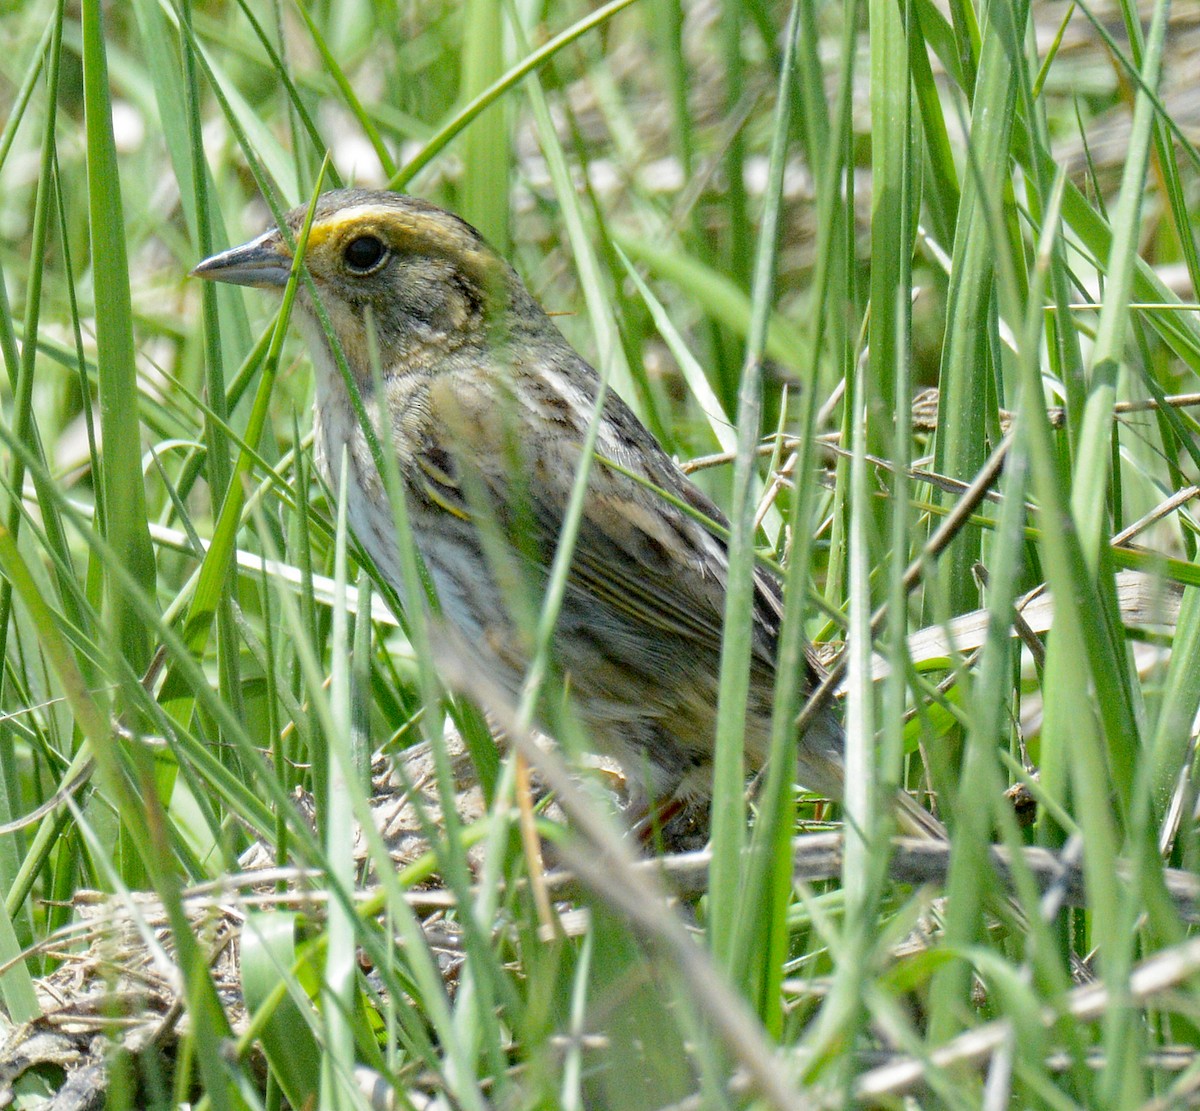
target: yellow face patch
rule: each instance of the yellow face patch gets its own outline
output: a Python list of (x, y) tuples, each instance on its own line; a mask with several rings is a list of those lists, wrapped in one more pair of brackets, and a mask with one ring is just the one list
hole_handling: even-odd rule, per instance
[(308, 244), (310, 251), (319, 250), (324, 244), (362, 235), (374, 234), (396, 250), (411, 250), (419, 246), (425, 250), (447, 254), (473, 253), (477, 248), (476, 243), (460, 227), (442, 222), (427, 212), (410, 212), (384, 205), (366, 204), (344, 209), (314, 223), (310, 232)]

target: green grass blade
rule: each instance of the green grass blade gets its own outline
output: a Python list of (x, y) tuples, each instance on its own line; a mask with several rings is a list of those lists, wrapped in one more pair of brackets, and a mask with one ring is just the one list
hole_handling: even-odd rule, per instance
[[(764, 932), (760, 915), (772, 916), (774, 909), (756, 898), (743, 903), (744, 792), (746, 731), (756, 592), (754, 556), (756, 464), (762, 409), (762, 368), (775, 292), (781, 198), (789, 140), (792, 79), (800, 5), (792, 4), (771, 142), (768, 181), (755, 256), (749, 330), (739, 391), (726, 592), (713, 763), (712, 836), (713, 854), (709, 872), (710, 910), (709, 940), (718, 962), (738, 984), (746, 981)], [(758, 875), (752, 875), (747, 886), (754, 893), (768, 892), (769, 865), (760, 858)], [(753, 936), (759, 945), (744, 941)]]
[[(137, 411), (137, 387), (130, 282), (118, 166), (112, 128), (104, 26), (100, 3), (89, 0), (82, 5), (84, 79), (92, 265), (101, 278), (96, 283), (96, 323), (99, 376), (100, 420), (104, 446), (103, 473), (107, 538), (125, 561), (135, 581), (151, 597), (156, 589), (156, 567), (149, 535), (146, 498), (141, 469), (140, 437), (129, 434), (128, 414)], [(145, 629), (118, 588), (109, 582), (108, 603), (117, 645), (136, 670), (144, 667), (150, 656)]]
[[(467, 221), (477, 227), (497, 250), (506, 255), (510, 250), (509, 213), (511, 152), (508, 99), (501, 96), (467, 126), (460, 140), (465, 171), (461, 189), (461, 213)], [(464, 13), (462, 96), (469, 100), (483, 92), (503, 76), (505, 69), (503, 0), (469, 0)]]

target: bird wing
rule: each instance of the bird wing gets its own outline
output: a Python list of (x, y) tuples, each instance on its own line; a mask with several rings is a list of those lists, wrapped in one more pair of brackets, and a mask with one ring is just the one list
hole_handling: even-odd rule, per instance
[[(589, 490), (572, 560), (569, 588), (590, 595), (636, 629), (655, 629), (715, 654), (720, 652), (728, 565), (725, 541), (679, 505), (722, 528), (727, 526), (718, 508), (687, 479), (618, 397), (610, 393), (589, 478)], [(512, 391), (479, 388), (479, 375), (467, 373), (434, 383), (429, 396), (429, 436), (414, 458), (417, 483), (431, 501), (459, 517), (491, 517), (502, 525), (516, 548), (547, 574), (556, 549), (581, 456), (583, 429), (595, 402), (586, 396), (517, 398)], [(755, 656), (772, 666), (780, 611), (778, 583), (763, 571), (756, 571)], [(579, 375), (561, 376), (572, 391), (578, 388)], [(539, 378), (539, 387), (554, 388), (552, 375)]]

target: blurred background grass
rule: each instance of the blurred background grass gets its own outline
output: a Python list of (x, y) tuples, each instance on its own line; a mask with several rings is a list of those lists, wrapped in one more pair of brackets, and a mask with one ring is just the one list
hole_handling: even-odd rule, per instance
[[(0, 536), (0, 875), (3, 1008), (14, 1026), (66, 1010), (86, 1061), (97, 1029), (122, 1044), (119, 1013), (162, 1035), (104, 1070), (110, 1106), (362, 1105), (374, 1080), (402, 1106), (795, 1106), (899, 1098), (916, 1085), (923, 1106), (1178, 1106), (1196, 1087), (1197, 963), (1166, 870), (1195, 864), (1195, 517), (1187, 496), (1200, 456), (1188, 406), (1146, 403), (1197, 392), (1198, 13), (1164, 4), (805, 2), (427, 3), (29, 3), (0, 14), (0, 337), (5, 531)], [(683, 462), (733, 449), (748, 351), (764, 356), (755, 542), (762, 558), (786, 562), (796, 632), (850, 646), (844, 692), (853, 778), (842, 861), (816, 883), (795, 882), (787, 849), (796, 818), (829, 817), (783, 782), (768, 785), (751, 843), (774, 847), (743, 864), (742, 778), (724, 768), (711, 891), (672, 919), (610, 843), (617, 892), (574, 896), (591, 913), (551, 940), (540, 934), (513, 812), (514, 770), (468, 707), (449, 707), (472, 761), (443, 747), (445, 709), (426, 661), (391, 620), (308, 460), (311, 375), (295, 337), (275, 336), (269, 299), (187, 280), (188, 268), (308, 199), (327, 154), (326, 184), (396, 185), (461, 212), (505, 252), (570, 338)], [(926, 790), (954, 834), (945, 885), (892, 882), (886, 786)], [(1002, 899), (987, 853), (990, 842), (1048, 847), (1085, 872), (1081, 905), (1067, 907), (1018, 873), (1018, 910)], [(924, 546), (1007, 434), (1005, 468), (949, 545)], [(407, 815), (405, 870), (390, 864), (396, 829), (352, 838), (373, 793)], [(1022, 643), (1009, 636), (1013, 599), (1045, 582), (1057, 607)], [(251, 865), (310, 868), (259, 876), (260, 906), (196, 894)], [(30, 1100), (63, 1081), (51, 1055), (6, 1074)], [(727, 507), (734, 468), (719, 459), (693, 473)], [(1019, 825), (1004, 790), (1020, 780), (1039, 803), (1034, 823)], [(753, 280), (763, 229), (778, 225), (772, 281)], [(241, 961), (230, 963), (219, 907), (237, 906)], [(1095, 976), (1109, 994), (1083, 1019), (1074, 985)], [(1168, 969), (1159, 994), (1139, 993), (1136, 964)], [(956, 1038), (1001, 1022), (983, 1055)], [(941, 390), (937, 415), (910, 404), (924, 386)], [(426, 776), (414, 817), (404, 777)], [(76, 892), (113, 892), (102, 914)], [(888, 677), (871, 679), (870, 639)]]

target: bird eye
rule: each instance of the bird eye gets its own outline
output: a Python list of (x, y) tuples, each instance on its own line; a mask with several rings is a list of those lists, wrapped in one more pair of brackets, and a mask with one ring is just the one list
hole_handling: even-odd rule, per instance
[(374, 235), (363, 235), (352, 240), (346, 245), (343, 256), (347, 267), (355, 273), (366, 274), (377, 268), (384, 258), (387, 250), (383, 242)]

